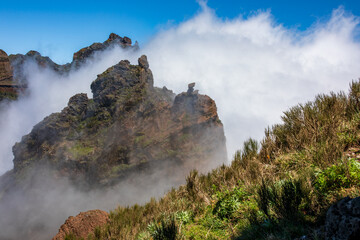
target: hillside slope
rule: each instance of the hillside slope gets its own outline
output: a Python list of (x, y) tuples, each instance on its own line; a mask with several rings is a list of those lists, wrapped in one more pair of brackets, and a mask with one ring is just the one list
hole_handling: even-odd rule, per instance
[[(360, 185), (360, 82), (352, 82), (348, 96), (343, 93), (316, 96), (314, 101), (298, 105), (286, 111), (282, 117), (283, 122), (265, 130), (265, 137), (260, 144), (251, 139), (245, 142), (242, 150), (236, 153), (230, 166), (221, 166), (204, 175), (192, 170), (184, 185), (171, 191), (158, 201), (154, 199), (142, 206), (119, 207), (110, 213), (110, 222), (98, 228), (88, 237), (91, 239), (270, 239), (359, 239), (360, 235), (358, 208), (360, 204)], [(69, 234), (67, 239), (77, 239), (75, 235)]]

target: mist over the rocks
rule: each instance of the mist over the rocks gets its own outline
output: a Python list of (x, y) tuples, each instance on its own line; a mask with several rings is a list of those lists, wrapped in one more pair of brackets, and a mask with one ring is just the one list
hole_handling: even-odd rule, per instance
[(90, 86), (91, 82), (95, 80), (97, 75), (101, 73), (111, 66), (117, 63), (122, 59), (131, 59), (130, 52), (117, 47), (113, 47), (102, 52), (96, 52), (94, 58), (88, 59), (86, 64), (77, 70), (73, 70), (67, 75), (62, 76), (49, 69), (39, 68), (35, 62), (27, 61), (24, 65), (23, 71), (28, 81), (28, 90), (26, 96), (20, 96), (19, 100), (1, 104), (6, 106), (1, 106), (0, 121), (0, 175), (13, 167), (12, 158), (13, 160), (12, 147), (15, 143), (20, 141), (22, 136), (29, 133), (34, 125), (53, 112), (58, 112), (65, 107), (70, 97), (78, 93), (86, 93), (91, 96)]

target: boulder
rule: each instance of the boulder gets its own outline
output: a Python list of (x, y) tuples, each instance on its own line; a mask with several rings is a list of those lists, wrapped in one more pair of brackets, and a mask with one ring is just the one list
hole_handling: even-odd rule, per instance
[(360, 197), (352, 199), (347, 197), (332, 205), (329, 209), (326, 215), (325, 229), (325, 233), (324, 235), (326, 240), (353, 240), (360, 239)]
[(76, 217), (70, 216), (60, 228), (58, 233), (51, 240), (65, 240), (66, 235), (72, 234), (77, 239), (84, 238), (82, 239), (87, 239), (88, 235), (93, 233), (96, 227), (100, 227), (104, 225), (109, 222), (109, 215), (107, 212), (100, 210), (89, 210), (91, 211), (83, 212), (79, 213)]

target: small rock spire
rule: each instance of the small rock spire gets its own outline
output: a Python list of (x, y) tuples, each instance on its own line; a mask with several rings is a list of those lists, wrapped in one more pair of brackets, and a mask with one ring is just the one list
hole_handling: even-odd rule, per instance
[(142, 55), (138, 60), (138, 62), (139, 66), (145, 69), (148, 69), (149, 68), (149, 64), (147, 60), (147, 56), (146, 55)]
[(188, 94), (192, 94), (194, 92), (195, 82), (188, 84), (188, 88), (187, 92)]

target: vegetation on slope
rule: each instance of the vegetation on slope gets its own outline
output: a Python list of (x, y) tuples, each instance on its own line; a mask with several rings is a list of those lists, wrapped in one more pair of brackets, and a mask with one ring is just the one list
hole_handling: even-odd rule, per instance
[(314, 101), (296, 106), (285, 112), (282, 118), (283, 123), (275, 125), (265, 130), (265, 137), (260, 144), (251, 139), (245, 142), (242, 150), (237, 152), (230, 166), (222, 166), (205, 175), (201, 175), (196, 171), (192, 171), (186, 180), (186, 184), (171, 191), (159, 200), (153, 199), (143, 206), (119, 207), (110, 213), (110, 223), (96, 230), (88, 239), (295, 239), (305, 235), (310, 239), (322, 239), (320, 227), (323, 223), (325, 214), (330, 205), (346, 196), (359, 196), (360, 188), (360, 120), (360, 82), (352, 82), (349, 95), (342, 93), (317, 96)]
[(17, 93), (9, 92), (0, 92), (0, 101), (4, 100), (5, 99), (12, 100), (16, 100), (18, 98), (18, 94)]

